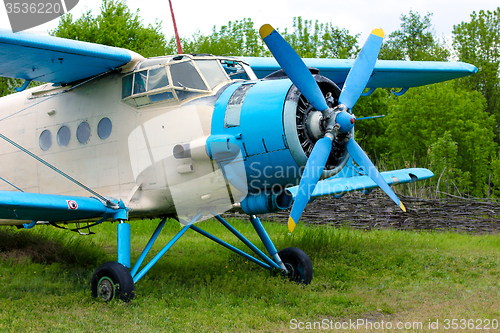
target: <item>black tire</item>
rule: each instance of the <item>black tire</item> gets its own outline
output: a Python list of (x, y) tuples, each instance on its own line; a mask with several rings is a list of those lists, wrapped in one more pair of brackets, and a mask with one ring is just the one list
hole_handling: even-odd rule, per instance
[(94, 298), (98, 298), (108, 302), (115, 298), (118, 298), (127, 303), (135, 297), (135, 287), (132, 276), (126, 267), (119, 263), (115, 262), (107, 262), (98, 267), (92, 276), (91, 285), (92, 295)]
[(277, 252), (288, 271), (288, 273), (283, 273), (283, 276), (287, 277), (291, 281), (307, 285), (311, 282), (313, 275), (313, 269), (312, 264), (308, 256), (301, 250), (293, 247), (289, 247)]

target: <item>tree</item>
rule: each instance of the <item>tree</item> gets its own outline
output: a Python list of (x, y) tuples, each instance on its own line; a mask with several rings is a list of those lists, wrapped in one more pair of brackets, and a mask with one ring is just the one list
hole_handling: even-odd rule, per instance
[(54, 36), (112, 46), (125, 48), (136, 52), (145, 57), (159, 56), (165, 55), (166, 43), (165, 37), (161, 32), (160, 22), (156, 21), (154, 25), (150, 24), (146, 28), (141, 22), (139, 15), (139, 10), (132, 14), (126, 4), (120, 0), (103, 0), (100, 10), (100, 14), (94, 17), (91, 10), (87, 12), (81, 17), (73, 21), (73, 15), (69, 13), (61, 17), (58, 27), (50, 33)]
[(9, 81), (11, 79), (7, 78), (0, 77), (0, 97), (10, 94), (11, 92)]
[[(415, 161), (417, 165), (422, 166), (428, 165), (435, 173), (442, 172), (441, 168), (433, 169), (438, 164), (430, 164), (429, 155), (433, 144), (442, 147), (449, 147), (449, 142), (454, 141), (457, 147), (456, 160), (449, 160), (452, 166), (462, 171), (461, 177), (466, 172), (470, 173), (471, 189), (472, 194), (476, 196), (484, 196), (484, 185), (487, 181), (491, 166), (490, 161), (495, 158), (497, 146), (493, 140), (495, 121), (485, 110), (486, 104), (484, 97), (478, 92), (456, 89), (453, 83), (446, 82), (429, 86), (414, 88), (396, 100), (393, 105), (386, 134), (390, 139), (391, 152), (395, 159), (403, 157), (404, 161)], [(433, 161), (437, 161), (440, 155), (436, 153)], [(451, 137), (446, 136), (447, 131)]]
[[(383, 118), (369, 119), (356, 121), (355, 128), (355, 132), (356, 140), (370, 156), (373, 161), (376, 162), (379, 156), (389, 150), (389, 139), (386, 137), (385, 132), (388, 125), (388, 117)], [(369, 97), (361, 97), (357, 102), (353, 109), (353, 112), (357, 118), (381, 115), (386, 115), (390, 114), (391, 100), (390, 92), (385, 89), (377, 89)]]
[(303, 20), (300, 16), (293, 19), (293, 32), (289, 34), (287, 29), (282, 35), (287, 41), (302, 58), (352, 58), (356, 56), (359, 51), (358, 40), (359, 35), (351, 36), (348, 30), (339, 28), (335, 26), (330, 22), (326, 23), (319, 23), (318, 20)]
[(475, 65), (479, 70), (477, 74), (462, 79), (458, 82), (465, 88), (480, 91), (486, 99), (487, 106), (486, 108), (489, 113), (496, 116), (498, 121), (500, 121), (500, 81), (499, 77), (500, 67), (500, 7), (493, 12), (489, 11), (472, 12), (470, 22), (463, 22), (454, 26), (453, 35), (454, 33), (453, 45), (459, 59), (462, 61)]
[(432, 27), (431, 18), (432, 14), (428, 13), (423, 17), (417, 12), (410, 11), (408, 15), (401, 15), (401, 29), (393, 32), (387, 37), (380, 51), (379, 59), (392, 60), (430, 61), (441, 61), (446, 60), (449, 56), (449, 52), (446, 48), (436, 37)]
[(211, 35), (207, 36), (202, 35), (198, 32), (194, 34), (190, 40), (183, 39), (182, 42), (185, 53), (204, 53), (216, 55), (241, 56), (258, 56), (269, 55), (265, 48), (258, 32), (254, 27), (253, 21), (247, 17), (240, 21), (231, 21), (226, 25), (221, 26), (219, 30), (214, 25)]

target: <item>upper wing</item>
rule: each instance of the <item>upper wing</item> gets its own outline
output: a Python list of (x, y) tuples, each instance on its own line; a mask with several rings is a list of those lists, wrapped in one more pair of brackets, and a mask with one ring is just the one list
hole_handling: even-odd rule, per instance
[[(458, 78), (476, 73), (477, 69), (475, 66), (461, 62), (442, 62), (420, 61), (400, 61), (378, 60), (376, 64), (371, 78), (367, 85), (367, 88), (392, 88), (396, 87), (405, 88), (421, 86), (440, 82)], [(320, 74), (327, 77), (341, 87), (346, 79), (347, 75), (355, 60), (329, 59), (321, 59), (303, 58), (304, 61), (307, 66), (316, 68), (320, 70)], [(256, 57), (245, 57), (241, 59), (247, 61), (259, 79), (262, 78), (281, 68), (274, 58)]]
[(143, 59), (139, 54), (129, 50), (85, 42), (48, 36), (25, 33), (13, 33), (7, 30), (0, 29), (0, 76), (29, 80), (33, 80), (58, 84), (65, 84), (97, 75), (118, 67)]

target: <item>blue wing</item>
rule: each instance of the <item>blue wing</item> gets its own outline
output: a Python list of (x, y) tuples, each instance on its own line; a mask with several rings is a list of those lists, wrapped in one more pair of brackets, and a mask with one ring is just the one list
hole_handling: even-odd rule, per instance
[[(22, 221), (36, 221), (63, 222), (98, 218), (127, 219), (127, 211), (122, 202), (116, 203), (116, 207), (109, 207), (105, 204), (96, 198), (73, 196), (43, 194), (22, 192), (4, 191), (0, 191), (0, 219)], [(17, 224), (15, 223), (6, 223), (9, 224)]]
[[(431, 84), (454, 79), (470, 75), (477, 72), (477, 68), (470, 64), (459, 62), (394, 61), (382, 60), (378, 60), (376, 64), (371, 78), (366, 87), (369, 88), (392, 88), (396, 87), (405, 88), (414, 87)], [(303, 58), (306, 65), (320, 70), (320, 74), (327, 77), (341, 87), (345, 81), (348, 73), (355, 60), (329, 59), (319, 59)], [(254, 57), (245, 57), (241, 59), (247, 61), (259, 79), (262, 78), (276, 71), (281, 69), (279, 65), (274, 58)]]
[(64, 84), (94, 76), (143, 58), (137, 53), (124, 49), (79, 41), (47, 36), (24, 33), (13, 33), (7, 30), (0, 29), (0, 76), (21, 79)]

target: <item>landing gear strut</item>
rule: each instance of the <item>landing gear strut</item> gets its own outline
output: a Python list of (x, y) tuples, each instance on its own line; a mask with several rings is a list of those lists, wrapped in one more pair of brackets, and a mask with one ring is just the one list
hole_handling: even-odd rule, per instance
[(263, 252), (220, 216), (214, 213), (213, 214), (222, 224), (255, 253), (260, 260), (246, 253), (230, 244), (199, 228), (193, 224), (202, 215), (200, 213), (189, 222), (183, 221), (184, 226), (151, 260), (140, 270), (143, 263), (165, 224), (166, 218), (161, 221), (135, 264), (129, 273), (130, 259), (130, 228), (127, 223), (119, 223), (118, 228), (118, 262), (108, 262), (102, 265), (94, 272), (91, 282), (92, 296), (107, 301), (117, 298), (129, 303), (135, 296), (135, 285), (158, 261), (188, 229), (193, 230), (266, 269), (275, 272), (281, 272), (282, 276), (295, 282), (307, 285), (311, 282), (313, 274), (312, 262), (302, 250), (292, 247), (284, 249), (278, 252), (258, 217), (251, 215), (250, 220), (255, 230), (262, 241), (269, 255)]

